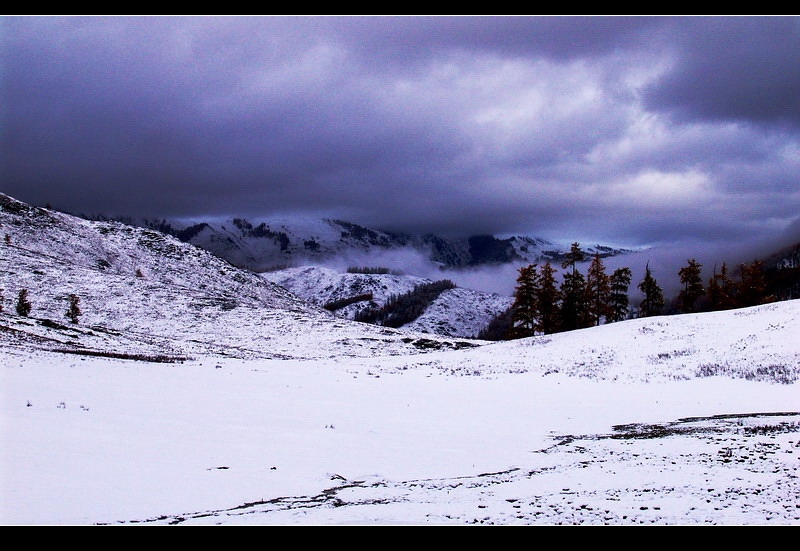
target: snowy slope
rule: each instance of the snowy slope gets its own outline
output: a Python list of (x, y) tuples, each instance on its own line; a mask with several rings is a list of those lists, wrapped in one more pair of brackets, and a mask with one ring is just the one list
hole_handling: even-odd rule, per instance
[[(716, 376), (795, 384), (800, 376), (800, 299), (731, 311), (640, 318), (586, 329), (497, 343), (474, 349), (436, 355), (417, 362), (447, 373), (479, 373), (485, 375), (503, 373), (535, 373), (541, 375), (562, 374), (587, 379), (646, 383), (712, 377)], [(403, 359), (386, 359), (386, 366), (402, 365)]]
[[(69, 355), (15, 346), (0, 346), (2, 397), (0, 408), (2, 495), (0, 521), (4, 524), (178, 524), (234, 525), (423, 524), (798, 525), (800, 494), (800, 401), (798, 397), (800, 300), (736, 311), (628, 321), (569, 334), (417, 355), (368, 355), (313, 359), (233, 359), (210, 354), (178, 365)], [(297, 333), (308, 345), (320, 335)]]
[[(306, 266), (275, 271), (263, 274), (264, 278), (282, 286), (294, 294), (313, 304), (322, 306), (355, 297), (371, 295), (372, 299), (357, 302), (334, 311), (337, 316), (351, 320), (363, 308), (377, 308), (385, 304), (389, 297), (410, 292), (416, 285), (431, 283), (431, 279), (407, 275), (350, 273), (318, 266)], [(403, 329), (452, 337), (473, 338), (481, 332), (495, 316), (509, 308), (513, 301), (513, 297), (460, 288), (444, 290), (417, 320), (403, 326)]]
[[(42, 347), (187, 357), (206, 352), (247, 357), (297, 356), (371, 353), (375, 348), (386, 353), (412, 352), (418, 349), (405, 341), (406, 333), (339, 320), (329, 312), (306, 302), (260, 276), (237, 268), (199, 248), (154, 231), (111, 222), (91, 222), (49, 210), (32, 207), (0, 195), (0, 229), (9, 239), (1, 245), (0, 284), (4, 298), (0, 320), (14, 338), (37, 342)], [(27, 288), (33, 308), (28, 319), (12, 315), (19, 291)], [(65, 318), (68, 294), (78, 294), (83, 315), (75, 326)], [(317, 336), (311, 351), (306, 341), (294, 338), (297, 334)]]
[(444, 290), (430, 305), (422, 315), (413, 322), (404, 325), (403, 329), (447, 336), (474, 338), (490, 323), (492, 319), (509, 308), (513, 302), (513, 297), (461, 288)]
[(415, 285), (429, 281), (421, 277), (391, 274), (375, 274), (351, 273), (320, 266), (304, 266), (274, 271), (262, 274), (263, 278), (284, 287), (297, 296), (321, 307), (329, 303), (367, 294), (373, 295), (372, 305), (377, 306), (384, 304), (391, 295), (405, 293), (411, 291)]

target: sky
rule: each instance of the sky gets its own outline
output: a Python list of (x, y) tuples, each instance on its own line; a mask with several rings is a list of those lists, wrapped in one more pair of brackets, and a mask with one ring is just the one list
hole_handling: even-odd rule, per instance
[(379, 229), (458, 236), (523, 234), (561, 240), (642, 246), (686, 240), (725, 244), (779, 236), (800, 241), (800, 17), (281, 17), (5, 17), (0, 18), (0, 191), (24, 201), (77, 213), (201, 219), (216, 216), (246, 216), (257, 221), (275, 213), (299, 212), (342, 218)]

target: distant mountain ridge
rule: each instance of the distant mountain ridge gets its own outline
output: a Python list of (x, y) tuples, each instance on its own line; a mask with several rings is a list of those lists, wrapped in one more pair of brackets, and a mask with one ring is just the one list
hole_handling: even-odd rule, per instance
[[(382, 231), (339, 219), (291, 217), (277, 217), (267, 221), (252, 222), (244, 218), (232, 218), (227, 220), (190, 223), (172, 220), (117, 218), (124, 223), (155, 229), (205, 249), (237, 266), (259, 272), (304, 265), (322, 263), (337, 259), (368, 262), (372, 259), (402, 258), (402, 253), (411, 253), (441, 268), (465, 268), (505, 263), (561, 262), (570, 245), (554, 243), (544, 239), (525, 236), (502, 238), (491, 235), (475, 235), (463, 238), (447, 238), (432, 234), (410, 234)], [(582, 243), (582, 248), (590, 255), (597, 253), (605, 257), (628, 253), (628, 250), (601, 245), (587, 246)], [(389, 266), (396, 269), (401, 266)]]

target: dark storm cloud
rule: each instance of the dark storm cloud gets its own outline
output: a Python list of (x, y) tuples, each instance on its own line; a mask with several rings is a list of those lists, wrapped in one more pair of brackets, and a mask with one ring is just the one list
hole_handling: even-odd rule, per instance
[(280, 211), (324, 212), (387, 229), (458, 234), (526, 233), (559, 239), (588, 239), (638, 244), (686, 238), (731, 239), (785, 229), (800, 213), (798, 18), (502, 17), (89, 17), (7, 17), (0, 19), (2, 83), (2, 180), (0, 190), (35, 204), (48, 204), (74, 212), (200, 218), (213, 215), (264, 216)]
[(670, 112), (682, 120), (734, 121), (766, 123), (781, 123), (800, 129), (800, 18), (765, 17), (717, 18), (692, 18), (677, 22), (675, 32), (679, 39), (678, 58), (673, 69), (652, 84), (644, 95), (647, 108)]
[(635, 42), (651, 31), (658, 31), (659, 24), (656, 19), (643, 17), (611, 18), (579, 17), (466, 17), (402, 18), (367, 17), (363, 18), (329, 18), (322, 22), (326, 29), (342, 38), (351, 47), (361, 52), (361, 56), (382, 60), (390, 60), (406, 64), (408, 59), (425, 60), (431, 56), (459, 52), (473, 53), (477, 51), (494, 53), (503, 56), (527, 56), (534, 55), (562, 61), (577, 57), (598, 57)]

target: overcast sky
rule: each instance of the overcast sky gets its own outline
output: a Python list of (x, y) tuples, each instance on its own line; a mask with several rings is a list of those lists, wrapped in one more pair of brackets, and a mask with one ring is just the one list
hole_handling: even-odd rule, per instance
[(384, 229), (466, 235), (522, 233), (541, 237), (635, 246), (682, 239), (735, 241), (800, 227), (800, 18), (412, 17), (4, 17), (0, 19), (2, 157), (0, 191), (22, 200), (78, 213), (170, 217), (246, 216), (260, 222), (275, 212), (300, 211), (335, 216)]

